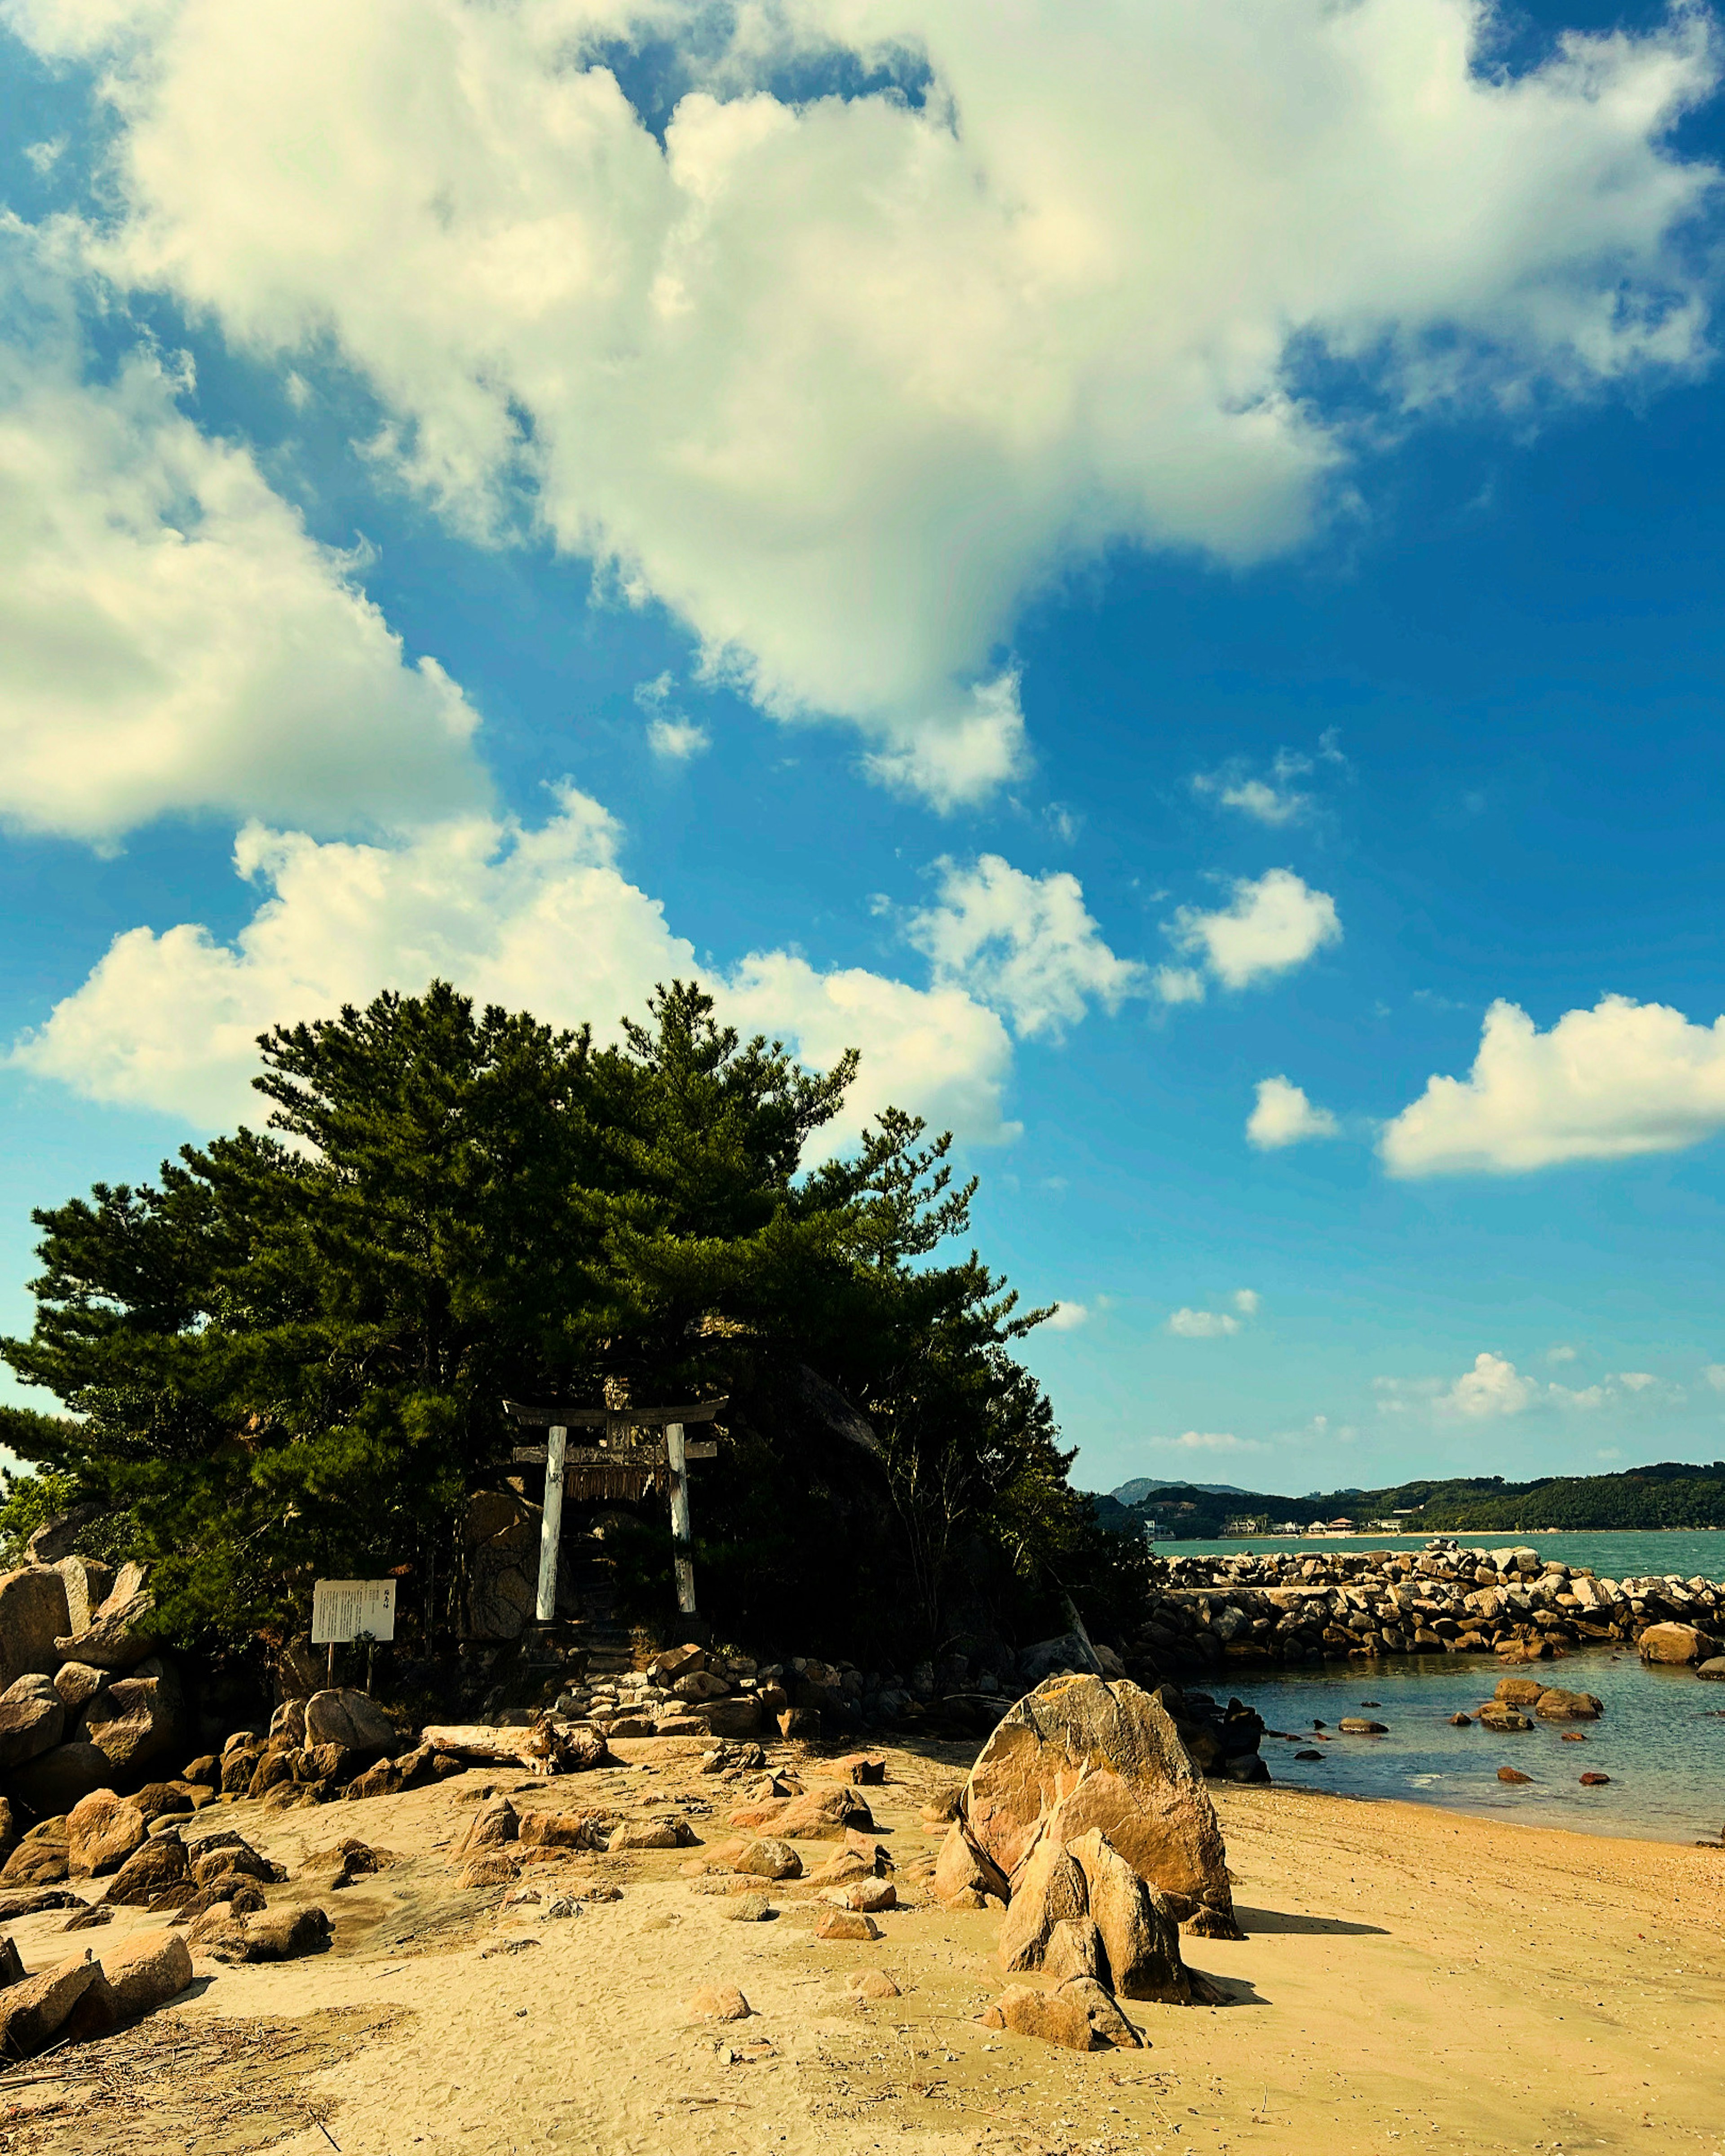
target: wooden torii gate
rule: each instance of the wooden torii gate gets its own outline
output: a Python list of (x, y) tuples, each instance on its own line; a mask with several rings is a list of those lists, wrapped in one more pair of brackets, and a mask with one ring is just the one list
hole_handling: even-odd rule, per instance
[[(547, 1430), (547, 1444), (517, 1446), (514, 1457), (519, 1464), (545, 1463), (546, 1475), (536, 1616), (540, 1624), (554, 1620), (565, 1478), (571, 1468), (609, 1468), (667, 1474), (679, 1609), (688, 1616), (696, 1613), (687, 1469), (689, 1460), (716, 1457), (716, 1442), (685, 1440), (685, 1424), (711, 1422), (727, 1404), (727, 1396), (705, 1403), (618, 1409), (530, 1404), (505, 1399), (504, 1409), (519, 1425)], [(570, 1429), (595, 1431), (593, 1442), (570, 1446), (567, 1442)]]

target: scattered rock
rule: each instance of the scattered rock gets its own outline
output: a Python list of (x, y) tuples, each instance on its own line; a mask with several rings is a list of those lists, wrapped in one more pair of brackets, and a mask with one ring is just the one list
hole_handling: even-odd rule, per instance
[(736, 1900), (733, 1905), (726, 1912), (727, 1920), (737, 1922), (758, 1922), (769, 1920), (776, 1914), (766, 1897), (759, 1894), (750, 1894)]
[(1532, 1777), (1514, 1768), (1506, 1766), (1497, 1769), (1497, 1779), (1502, 1783), (1516, 1784), (1525, 1784), (1532, 1782)]
[(1296, 1762), (1305, 1763), (1316, 1763), (1322, 1761), (1327, 1755), (1320, 1750), (1307, 1748), (1298, 1751), (1292, 1755)]
[(987, 2017), (1014, 2035), (1033, 2038), (1086, 2052), (1096, 2046), (1088, 1999), (1061, 1990), (1045, 1991), (1027, 1986), (1009, 1986)]
[(1541, 1719), (1554, 1721), (1589, 1721), (1599, 1718), (1603, 1712), (1603, 1703), (1595, 1695), (1552, 1687), (1542, 1692), (1535, 1707), (1535, 1713)]
[(528, 1810), (519, 1816), (518, 1840), (523, 1848), (592, 1850), (601, 1846), (603, 1829), (598, 1815)]
[(85, 1906), (80, 1897), (65, 1887), (49, 1885), (0, 1896), (0, 1922), (8, 1922), (29, 1915), (61, 1908), (80, 1908)]
[(1464, 1712), (1458, 1712), (1449, 1718), (1450, 1727), (1466, 1727), (1473, 1726), (1473, 1717)]
[(871, 1831), (875, 1825), (867, 1802), (850, 1785), (812, 1793), (787, 1800), (773, 1824), (781, 1837), (794, 1840), (843, 1840), (848, 1830)]
[(852, 1971), (845, 1979), (845, 1990), (860, 1999), (879, 2000), (901, 1996), (901, 1987), (886, 1972), (872, 1969)]
[(64, 1815), (44, 1819), (21, 1838), (0, 1871), (0, 1882), (8, 1887), (49, 1885), (64, 1881), (69, 1876), (67, 1821)]
[(814, 1922), (814, 1937), (824, 1941), (878, 1940), (882, 1935), (880, 1928), (865, 1914), (826, 1907), (821, 1909)]
[(514, 1859), (501, 1847), (483, 1851), (469, 1861), (459, 1876), (458, 1884), (464, 1889), (485, 1888), (513, 1881), (518, 1876), (518, 1866)]
[(1058, 1924), (1087, 1914), (1087, 1891), (1084, 1871), (1055, 1833), (1044, 1835), (1023, 1867), (1003, 1922), (998, 1950), (1003, 1967), (1010, 1974), (1042, 1969), (1051, 1935)]
[(140, 1661), (131, 1675), (117, 1678), (86, 1703), (80, 1727), (90, 1742), (103, 1753), (115, 1771), (132, 1774), (151, 1760), (178, 1748), (183, 1734), (184, 1702), (178, 1677), (172, 1664), (153, 1657)]
[(689, 1999), (687, 2010), (691, 2019), (729, 2022), (748, 2019), (752, 2009), (740, 1989), (701, 1987)]
[(1493, 1701), (1485, 1703), (1479, 1710), (1477, 1717), (1481, 1725), (1500, 1733), (1526, 1732), (1535, 1726), (1532, 1720), (1518, 1709), (1506, 1703)]
[(1094, 2041), (1106, 2048), (1142, 2048), (1142, 2039), (1122, 2011), (1115, 1998), (1095, 1979), (1081, 1974), (1066, 1979), (1057, 1987), (1055, 1997), (1077, 2004), (1087, 2016)]
[(1373, 1736), (1388, 1732), (1387, 1726), (1372, 1719), (1356, 1717), (1343, 1717), (1338, 1722), (1337, 1727), (1343, 1734)]
[(1697, 1665), (1696, 1674), (1702, 1680), (1725, 1681), (1725, 1656), (1712, 1656)]
[(127, 1671), (155, 1653), (160, 1641), (154, 1625), (154, 1596), (141, 1589), (121, 1594), (130, 1576), (138, 1573), (138, 1567), (123, 1567), (115, 1589), (85, 1630), (56, 1639), (54, 1647), (59, 1661), (74, 1661), (111, 1671)]
[(500, 1796), (485, 1802), (474, 1817), (465, 1836), (457, 1845), (459, 1853), (469, 1853), (496, 1847), (519, 1839), (520, 1817), (509, 1798)]
[(674, 1817), (658, 1820), (623, 1824), (612, 1832), (606, 1845), (611, 1853), (633, 1850), (659, 1850), (693, 1845), (696, 1838), (685, 1819)]
[(321, 1907), (312, 1907), (295, 1911), (268, 1912), (216, 1930), (200, 1943), (195, 1926), (191, 1938), (214, 1959), (250, 1963), (295, 1959), (326, 1949), (333, 1930), (328, 1915)]
[(1495, 1698), (1515, 1707), (1525, 1708), (1535, 1707), (1548, 1688), (1539, 1681), (1523, 1678), (1506, 1678), (1500, 1680), (1495, 1689)]
[(803, 1868), (800, 1856), (788, 1842), (774, 1837), (749, 1840), (732, 1859), (732, 1868), (737, 1871), (776, 1881), (802, 1876)]
[(947, 1824), (961, 1817), (964, 1787), (958, 1784), (932, 1798), (921, 1807), (920, 1817), (926, 1825), (934, 1827)]
[(1608, 1785), (1611, 1779), (1609, 1774), (1594, 1771), (1582, 1773), (1579, 1778), (1580, 1785), (1585, 1787), (1598, 1787)]

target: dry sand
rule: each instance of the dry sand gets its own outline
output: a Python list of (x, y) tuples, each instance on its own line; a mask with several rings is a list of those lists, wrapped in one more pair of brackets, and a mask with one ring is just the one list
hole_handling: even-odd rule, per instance
[[(230, 1969), (203, 1964), (195, 1991), (130, 2033), (0, 2076), (0, 2156), (235, 2156), (264, 2146), (307, 2156), (501, 2156), (536, 2149), (845, 2156), (854, 2152), (1065, 2151), (1725, 2151), (1725, 1854), (1530, 1829), (1419, 1808), (1267, 1789), (1218, 1789), (1245, 1941), (1188, 1941), (1189, 1959), (1220, 1981), (1234, 2002), (1219, 2009), (1129, 2008), (1149, 2048), (1079, 2056), (987, 2030), (972, 2018), (1003, 1986), (991, 1958), (999, 1917), (941, 1911), (919, 1881), (937, 1846), (916, 1808), (968, 1763), (957, 1748), (889, 1752), (889, 1785), (865, 1792), (890, 1835), (907, 1908), (882, 1916), (880, 1943), (845, 1947), (814, 1941), (809, 1889), (772, 1889), (773, 1922), (734, 1922), (735, 1897), (700, 1892), (679, 1870), (696, 1851), (569, 1859), (523, 1873), (541, 1892), (612, 1881), (624, 1893), (560, 1922), (455, 1886), (448, 1852), (484, 1786), (559, 1810), (683, 1796), (698, 1833), (717, 1840), (737, 1792), (696, 1770), (695, 1747), (635, 1745), (630, 1768), (543, 1784), (492, 1769), (403, 1797), (280, 1814), (231, 1805), (205, 1819), (239, 1827), (297, 1874), (271, 1901), (317, 1900), (336, 1920), (334, 1950), (295, 1964)], [(300, 1872), (307, 1855), (352, 1833), (400, 1860), (335, 1894)], [(61, 1912), (12, 1927), (30, 1969), (161, 1920), (121, 1911), (112, 1927), (60, 1938)], [(752, 2017), (721, 2028), (691, 2021), (686, 2003), (700, 1984), (740, 1986)], [(841, 1986), (859, 1966), (885, 1969), (903, 1996), (858, 2006)]]

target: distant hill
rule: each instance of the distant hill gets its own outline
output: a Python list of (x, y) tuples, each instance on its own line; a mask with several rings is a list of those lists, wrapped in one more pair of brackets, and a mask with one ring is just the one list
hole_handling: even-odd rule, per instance
[(1145, 1520), (1156, 1519), (1159, 1537), (1214, 1539), (1230, 1520), (1243, 1516), (1309, 1525), (1345, 1515), (1360, 1522), (1409, 1511), (1404, 1532), (1502, 1535), (1551, 1528), (1586, 1530), (1725, 1527), (1725, 1460), (1705, 1466), (1658, 1462), (1607, 1476), (1539, 1478), (1520, 1484), (1500, 1477), (1418, 1481), (1368, 1491), (1353, 1487), (1296, 1497), (1220, 1486), (1136, 1478), (1092, 1502), (1099, 1522), (1121, 1532), (1141, 1532)]
[(1152, 1492), (1167, 1489), (1195, 1491), (1211, 1495), (1237, 1496), (1249, 1494), (1235, 1486), (1168, 1481), (1141, 1477), (1127, 1481), (1107, 1494), (1117, 1502), (1127, 1507), (1139, 1503)]

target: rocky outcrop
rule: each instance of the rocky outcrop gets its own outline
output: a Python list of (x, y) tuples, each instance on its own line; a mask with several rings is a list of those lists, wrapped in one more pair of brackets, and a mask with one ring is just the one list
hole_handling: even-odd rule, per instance
[(1088, 1676), (1051, 1678), (1009, 1711), (978, 1755), (964, 1789), (962, 1825), (971, 1845), (1012, 1884), (1055, 1819), (1065, 1840), (1099, 1829), (1137, 1874), (1164, 1896), (1179, 1919), (1214, 1936), (1237, 1937), (1220, 1829), (1209, 1797), (1164, 1706), (1137, 1686)]
[(0, 1695), (0, 1772), (9, 1772), (50, 1750), (60, 1740), (65, 1724), (65, 1709), (48, 1676), (35, 1673), (18, 1678)]
[(118, 1871), (146, 1839), (149, 1824), (141, 1806), (121, 1799), (112, 1789), (102, 1789), (82, 1799), (67, 1815), (68, 1875), (74, 1878), (97, 1876)]
[(1643, 1661), (1669, 1665), (1699, 1665), (1719, 1653), (1721, 1642), (1693, 1624), (1661, 1621), (1647, 1627), (1639, 1636), (1638, 1650)]

